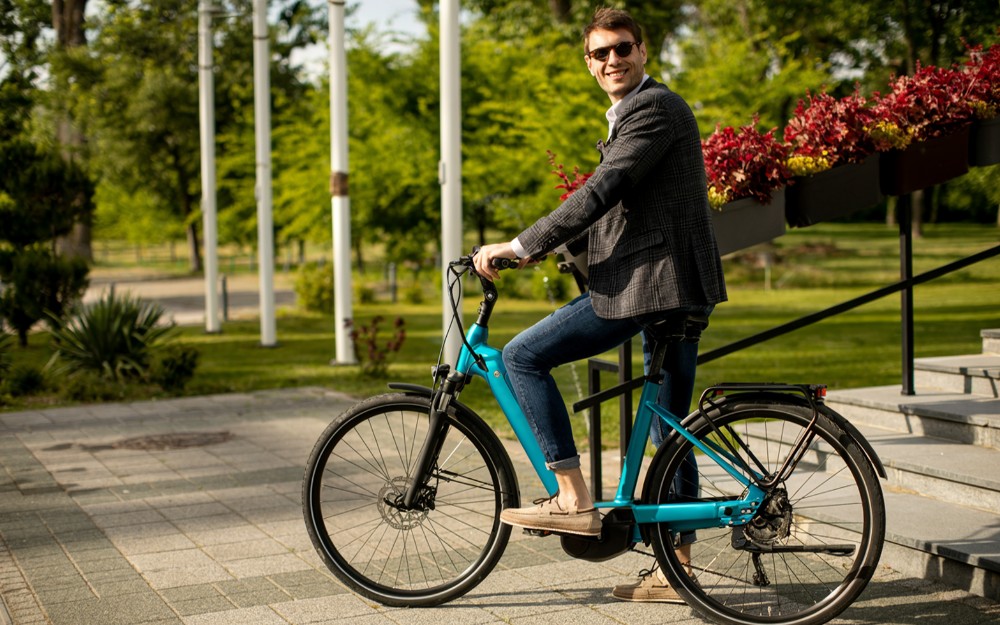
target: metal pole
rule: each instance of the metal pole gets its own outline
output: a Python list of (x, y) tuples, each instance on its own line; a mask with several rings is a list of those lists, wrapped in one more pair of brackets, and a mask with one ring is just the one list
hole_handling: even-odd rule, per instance
[(348, 184), (348, 148), (347, 69), (345, 39), (345, 0), (328, 0), (329, 34), (328, 45), (330, 84), (330, 114), (331, 168), (330, 183), (332, 222), (332, 243), (334, 286), (335, 364), (355, 364), (356, 360), (346, 323), (353, 319), (352, 304), (353, 295), (350, 256), (351, 246), (350, 223), (350, 204)]
[[(451, 309), (447, 275), (448, 263), (462, 255), (461, 104), (459, 0), (442, 0), (439, 5), (440, 43), (439, 57), (441, 89), (441, 106), (440, 110), (441, 132), (441, 159), (439, 163), (439, 182), (442, 188), (442, 234), (441, 257), (443, 279), (442, 286), (443, 333), (447, 332), (454, 315)], [(444, 347), (445, 361), (454, 365), (462, 339), (453, 332)]]
[[(913, 284), (908, 284), (901, 292), (901, 339), (902, 372), (901, 395), (914, 395), (914, 338), (913, 315)], [(913, 276), (912, 259), (912, 197), (909, 193), (898, 198), (896, 211), (900, 238), (900, 275), (902, 281), (911, 280)]]
[(205, 331), (209, 333), (220, 333), (219, 311), (217, 233), (216, 181), (215, 176), (215, 134), (212, 17), (214, 9), (209, 0), (199, 0), (199, 104), (202, 200), (204, 247), (205, 315)]
[(253, 23), (254, 87), (256, 151), (256, 181), (258, 225), (258, 252), (259, 264), (261, 345), (267, 347), (276, 346), (273, 275), (273, 232), (272, 209), (270, 99), (268, 26), (267, 21), (267, 0), (254, 0)]

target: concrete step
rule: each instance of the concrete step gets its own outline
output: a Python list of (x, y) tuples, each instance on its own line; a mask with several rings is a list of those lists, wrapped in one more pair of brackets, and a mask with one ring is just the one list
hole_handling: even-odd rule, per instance
[(982, 350), (984, 354), (1000, 355), (1000, 329), (985, 329), (981, 331), (982, 343), (983, 347)]
[[(957, 443), (936, 438), (902, 433), (860, 424), (857, 428), (872, 445), (886, 470), (887, 476), (886, 486), (900, 492), (906, 492), (933, 498), (943, 502), (979, 509), (1000, 516), (1000, 450)], [(834, 472), (842, 465), (831, 460), (832, 449), (824, 442), (814, 442), (802, 461), (813, 467), (822, 467), (824, 471)], [(790, 433), (781, 437), (786, 449), (795, 443), (794, 436)], [(749, 437), (760, 440), (762, 429), (745, 432)], [(772, 428), (768, 433), (772, 441), (777, 434)], [(774, 446), (772, 452), (780, 451)]]
[(996, 601), (1000, 600), (1000, 537), (997, 532), (998, 520), (996, 514), (909, 493), (898, 492), (887, 486), (884, 490), (887, 520), (886, 541), (881, 562), (899, 572), (916, 578), (936, 581)]
[(826, 402), (835, 410), (857, 425), (868, 425), (892, 431), (933, 437), (955, 442), (1000, 449), (1000, 399), (918, 387), (917, 394), (910, 396), (902, 396), (900, 386), (890, 386), (831, 391)]
[[(1000, 600), (1000, 537), (997, 533), (997, 513), (947, 502), (896, 488), (884, 480), (882, 486), (886, 509), (886, 536), (880, 563), (906, 575), (940, 582), (995, 601)], [(838, 519), (839, 505), (824, 505), (824, 500), (811, 496), (809, 509), (796, 511), (796, 515), (842, 527), (844, 531), (853, 526), (850, 518)], [(843, 475), (834, 472), (822, 480), (826, 494), (822, 498), (837, 497), (837, 484), (850, 485)], [(807, 455), (789, 482), (789, 492), (796, 492), (796, 482), (808, 478), (808, 469), (812, 463)], [(726, 482), (725, 478), (713, 479), (720, 470), (713, 465), (705, 466), (699, 465), (699, 469), (708, 480), (717, 484)], [(832, 535), (829, 527), (823, 527), (825, 535)]]
[(973, 394), (1000, 399), (1000, 355), (980, 354), (971, 355), (915, 359), (914, 383), (917, 389), (926, 388), (941, 389), (959, 393)]
[(1000, 516), (1000, 450), (953, 442), (937, 438), (900, 433), (862, 425), (858, 428), (874, 448), (885, 468), (888, 476), (888, 486), (898, 491), (912, 493), (944, 502), (982, 510)]

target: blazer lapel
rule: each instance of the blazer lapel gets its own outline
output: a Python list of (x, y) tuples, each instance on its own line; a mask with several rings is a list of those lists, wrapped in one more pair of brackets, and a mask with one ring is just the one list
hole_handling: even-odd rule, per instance
[[(604, 151), (614, 140), (617, 135), (618, 124), (615, 124), (608, 142), (599, 141), (598, 149), (600, 150), (603, 156)], [(640, 88), (638, 94), (659, 84), (656, 80), (650, 77), (644, 81)]]

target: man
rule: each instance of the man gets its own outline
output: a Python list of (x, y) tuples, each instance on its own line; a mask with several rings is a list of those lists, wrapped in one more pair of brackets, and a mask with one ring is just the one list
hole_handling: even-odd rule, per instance
[[(558, 494), (537, 506), (502, 511), (502, 522), (530, 529), (594, 536), (601, 534), (601, 520), (585, 484), (565, 405), (550, 372), (557, 366), (603, 353), (642, 331), (644, 327), (680, 310), (709, 314), (716, 303), (727, 300), (723, 273), (711, 223), (699, 131), (689, 107), (680, 97), (644, 73), (647, 52), (639, 25), (625, 11), (600, 8), (584, 31), (585, 65), (611, 100), (608, 141), (597, 144), (603, 158), (591, 177), (560, 206), (508, 242), (483, 246), (474, 259), (477, 272), (491, 280), (499, 277), (491, 262), (497, 258), (521, 258), (521, 266), (567, 243), (587, 237), (589, 291), (518, 335), (504, 349), (503, 356), (513, 390), (557, 479)], [(689, 349), (668, 357), (678, 369), (667, 387), (685, 387), (662, 400), (672, 409), (684, 403), (678, 414), (685, 414), (690, 400), (695, 361)], [(625, 600), (680, 601), (660, 575), (646, 575), (641, 583), (615, 588), (615, 596)], [(686, 547), (678, 546), (679, 557), (686, 561)]]

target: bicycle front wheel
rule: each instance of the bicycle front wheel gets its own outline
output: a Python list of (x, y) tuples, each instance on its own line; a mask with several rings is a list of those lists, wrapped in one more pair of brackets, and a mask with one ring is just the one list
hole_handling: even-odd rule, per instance
[[(788, 477), (767, 490), (763, 505), (748, 524), (678, 533), (665, 524), (657, 524), (650, 533), (655, 553), (671, 584), (704, 618), (729, 625), (754, 625), (764, 623), (817, 625), (835, 617), (858, 597), (874, 573), (881, 551), (885, 528), (885, 511), (881, 488), (871, 462), (854, 441), (825, 413), (814, 414), (809, 406), (765, 400), (735, 401), (688, 419), (686, 425), (695, 438), (726, 452), (739, 472), (746, 476), (748, 466), (759, 476), (776, 476), (802, 434), (814, 433), (806, 452)], [(679, 434), (663, 445), (654, 458), (643, 497), (648, 502), (729, 500), (744, 493), (745, 487), (704, 454)]]
[(414, 506), (408, 509), (401, 505), (401, 497), (414, 478), (415, 461), (428, 431), (430, 400), (425, 397), (396, 394), (376, 397), (358, 404), (332, 422), (318, 440), (307, 462), (302, 498), (307, 529), (313, 543), (331, 572), (355, 592), (381, 603), (394, 606), (432, 606), (451, 600), (473, 588), (491, 571), (503, 553), (511, 530), (498, 519), (501, 509), (520, 505), (516, 479), (509, 457), (494, 433), (475, 415), (460, 406), (449, 411), (443, 442), (427, 483)]

